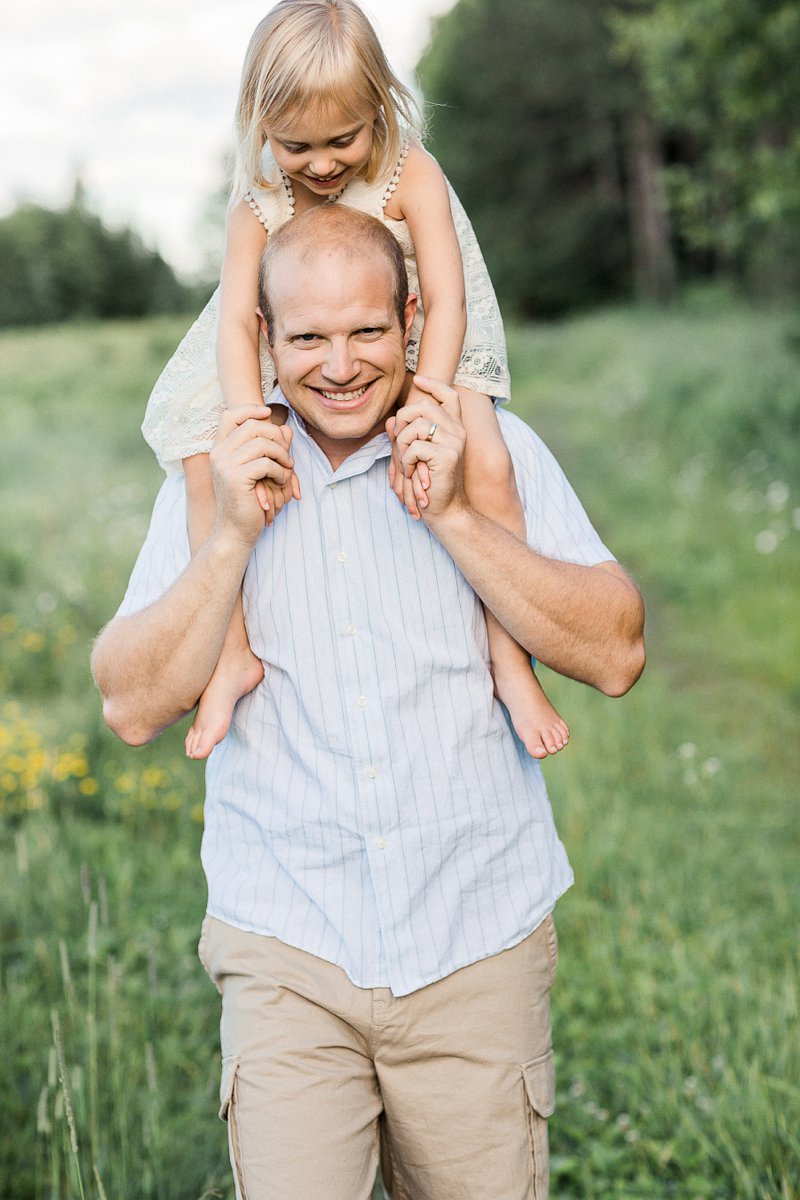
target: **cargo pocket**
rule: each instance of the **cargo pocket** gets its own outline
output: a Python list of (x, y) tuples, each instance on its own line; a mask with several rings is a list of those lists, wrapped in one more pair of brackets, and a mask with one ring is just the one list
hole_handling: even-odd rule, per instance
[(237, 1056), (223, 1058), (220, 1091), (220, 1104), (219, 1117), (228, 1124), (228, 1138), (230, 1158), (235, 1180), (237, 1200), (247, 1200), (237, 1109), (237, 1081), (240, 1061)]
[(547, 1200), (549, 1184), (549, 1164), (547, 1120), (555, 1110), (555, 1075), (552, 1049), (544, 1055), (521, 1066), (525, 1086), (529, 1141), (532, 1164), (532, 1200)]

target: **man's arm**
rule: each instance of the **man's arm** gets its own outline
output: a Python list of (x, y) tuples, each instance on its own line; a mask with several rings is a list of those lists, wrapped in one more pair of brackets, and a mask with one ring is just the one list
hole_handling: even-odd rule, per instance
[(131, 745), (148, 742), (192, 709), (213, 673), (253, 546), (264, 529), (264, 514), (254, 490), (258, 480), (268, 478), (281, 487), (288, 481), (292, 467), (290, 451), (291, 430), (272, 425), (263, 406), (240, 407), (224, 414), (211, 460), (217, 499), (217, 519), (212, 533), (177, 580), (160, 599), (139, 612), (115, 618), (99, 635), (92, 657), (92, 672), (103, 699), (104, 718), (115, 733)]
[[(463, 488), (463, 453), (465, 438), (456, 391), (435, 381), (417, 379), (417, 387), (428, 394), (422, 402), (404, 409), (404, 417), (410, 419), (397, 438), (401, 458), (410, 469), (419, 462), (427, 463), (431, 479), (427, 506), (421, 513), (427, 525), (444, 546), (481, 599), (516, 640), (542, 663), (565, 675), (587, 683), (612, 696), (622, 695), (635, 683), (644, 667), (644, 608), (638, 589), (615, 561), (587, 567), (545, 557), (471, 507)], [(432, 442), (426, 438), (433, 422), (438, 425)]]

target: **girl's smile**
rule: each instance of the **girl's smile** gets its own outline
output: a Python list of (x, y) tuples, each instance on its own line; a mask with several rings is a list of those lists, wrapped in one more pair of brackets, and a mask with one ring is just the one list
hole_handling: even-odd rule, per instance
[(327, 107), (310, 114), (300, 113), (279, 129), (267, 128), (266, 133), (277, 165), (293, 182), (298, 183), (315, 195), (328, 196), (339, 191), (366, 167), (372, 150), (374, 113), (352, 115), (334, 107)]

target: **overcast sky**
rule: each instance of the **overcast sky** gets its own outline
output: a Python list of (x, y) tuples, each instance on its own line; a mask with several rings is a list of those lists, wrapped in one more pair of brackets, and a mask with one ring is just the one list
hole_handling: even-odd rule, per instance
[[(243, 56), (253, 28), (272, 5), (266, 0), (109, 0), (1, 0), (0, 17), (0, 216), (24, 199), (58, 207), (70, 197), (78, 171), (85, 182), (92, 204), (110, 223), (131, 223), (180, 270), (190, 271), (199, 265), (198, 229), (205, 200), (221, 183), (221, 160), (230, 143), (233, 112)], [(407, 82), (427, 39), (431, 16), (452, 6), (453, 0), (367, 0), (366, 5), (394, 67)]]

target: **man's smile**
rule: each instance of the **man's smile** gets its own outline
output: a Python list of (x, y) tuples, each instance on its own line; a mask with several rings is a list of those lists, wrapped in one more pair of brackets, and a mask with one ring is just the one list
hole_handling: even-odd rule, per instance
[(355, 389), (338, 389), (334, 390), (311, 386), (313, 390), (323, 399), (327, 407), (346, 410), (360, 406), (360, 402), (374, 382), (374, 380)]

